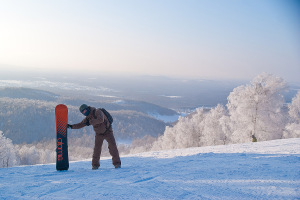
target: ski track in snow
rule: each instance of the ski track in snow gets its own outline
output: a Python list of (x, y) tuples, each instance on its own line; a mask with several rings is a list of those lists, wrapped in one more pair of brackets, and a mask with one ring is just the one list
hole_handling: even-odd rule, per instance
[(300, 199), (300, 138), (255, 143), (183, 149), (143, 153), (134, 155), (122, 156), (122, 169), (114, 169), (109, 158), (102, 158), (100, 170), (91, 170), (91, 161), (70, 162), (70, 170), (60, 172), (55, 170), (55, 164), (16, 167), (0, 169), (0, 199), (103, 199), (229, 199)]

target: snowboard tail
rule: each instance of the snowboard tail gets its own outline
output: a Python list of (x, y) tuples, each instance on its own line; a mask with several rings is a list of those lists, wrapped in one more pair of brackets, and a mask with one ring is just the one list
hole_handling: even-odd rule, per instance
[(56, 142), (57, 146), (56, 150), (57, 154), (56, 159), (56, 169), (59, 170), (68, 170), (69, 166), (68, 152), (67, 133), (68, 110), (67, 106), (63, 104), (58, 104), (55, 109), (56, 127)]

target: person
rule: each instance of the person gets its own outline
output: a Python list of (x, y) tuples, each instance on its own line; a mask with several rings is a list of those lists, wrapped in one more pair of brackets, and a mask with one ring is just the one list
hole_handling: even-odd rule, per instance
[(103, 141), (105, 140), (108, 142), (108, 146), (109, 152), (112, 157), (112, 162), (116, 169), (117, 168), (121, 168), (121, 162), (119, 154), (113, 132), (112, 127), (104, 113), (103, 113), (101, 109), (97, 109), (93, 107), (87, 106), (86, 104), (82, 104), (79, 109), (80, 111), (85, 117), (80, 123), (74, 124), (72, 125), (68, 124), (67, 127), (73, 129), (80, 129), (86, 126), (92, 125), (95, 132), (95, 142), (92, 160), (92, 169), (94, 170), (99, 168), (100, 166), (100, 158)]
[(257, 142), (257, 138), (253, 135), (252, 136), (252, 142)]

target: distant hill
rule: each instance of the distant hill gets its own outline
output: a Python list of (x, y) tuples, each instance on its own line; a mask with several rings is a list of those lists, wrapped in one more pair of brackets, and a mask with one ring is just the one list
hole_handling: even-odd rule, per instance
[[(6, 98), (0, 98), (0, 130), (3, 131), (4, 135), (9, 138), (15, 143), (22, 143), (24, 142), (29, 143), (39, 141), (46, 139), (51, 139), (55, 138), (55, 118), (54, 114), (55, 106), (59, 103), (46, 101), (25, 99), (25, 98), (20, 99)], [(166, 125), (165, 123), (147, 115), (141, 112), (126, 110), (121, 110), (117, 111), (110, 111), (114, 118), (114, 122), (113, 126), (116, 137), (119, 140), (131, 140), (137, 137), (142, 137), (146, 135), (156, 136), (163, 133)], [(84, 117), (78, 110), (77, 106), (68, 105), (69, 111), (69, 123), (79, 123)], [(83, 133), (94, 134), (91, 126), (86, 128), (72, 133), (71, 137), (81, 136)]]
[(0, 88), (0, 97), (19, 98), (33, 99), (37, 100), (54, 101), (59, 97), (58, 95), (51, 92), (46, 91), (42, 90), (28, 88), (18, 87), (3, 87), (5, 88)]
[(166, 108), (178, 110), (192, 110), (198, 107), (204, 106), (211, 107), (215, 106), (219, 103), (225, 103), (230, 92), (244, 81), (240, 81), (195, 79), (181, 79), (157, 76), (133, 76), (97, 74), (84, 74), (84, 80), (81, 74), (54, 75), (44, 74), (28, 75), (22, 74), (17, 81), (16, 76), (0, 75), (5, 80), (0, 80), (0, 87), (19, 87), (40, 89), (52, 92), (64, 97), (73, 97), (76, 99), (98, 99), (95, 101), (107, 101), (109, 102), (123, 100), (131, 100), (139, 102), (145, 102), (161, 106)]
[(162, 115), (174, 115), (178, 114), (176, 111), (160, 106), (154, 104), (141, 101), (130, 100), (118, 98), (103, 99), (103, 98), (95, 96), (91, 96), (85, 97), (85, 95), (77, 96), (76, 92), (70, 93), (66, 95), (58, 94), (44, 90), (20, 87), (7, 87), (1, 88), (0, 86), (0, 97), (6, 97), (14, 99), (19, 98), (23, 98), (31, 100), (36, 100), (51, 101), (58, 102), (79, 107), (81, 104), (85, 103), (92, 106), (97, 107), (102, 107), (107, 109), (116, 111), (119, 110), (131, 110), (144, 113), (146, 114), (151, 113), (156, 113)]
[[(160, 115), (178, 115), (175, 111), (155, 105), (150, 103), (130, 100), (118, 99), (113, 99), (109, 101), (99, 100), (96, 98), (75, 98), (71, 96), (66, 96), (58, 95), (52, 92), (41, 90), (26, 88), (14, 88), (8, 87), (4, 88), (0, 88), (0, 129), (6, 137), (10, 138), (15, 144), (24, 143), (30, 143), (55, 138), (55, 121), (54, 110), (56, 105), (62, 103), (67, 105), (69, 109), (69, 123), (79, 123), (84, 117), (78, 109), (82, 102), (97, 108), (103, 107), (110, 111), (114, 118), (114, 122), (113, 127), (117, 140), (124, 140), (129, 141), (135, 138), (143, 137), (146, 135), (156, 136), (163, 133), (166, 125), (163, 121), (156, 119), (147, 113), (156, 113)], [(71, 137), (81, 136), (83, 133), (94, 134), (92, 127), (87, 127), (79, 131), (73, 131)]]

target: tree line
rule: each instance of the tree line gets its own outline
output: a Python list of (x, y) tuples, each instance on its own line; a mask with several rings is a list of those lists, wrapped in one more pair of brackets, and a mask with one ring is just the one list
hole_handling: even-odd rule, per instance
[(255, 141), (262, 141), (279, 139), (300, 137), (300, 90), (289, 105), (286, 103), (283, 95), (288, 89), (287, 83), (281, 78), (267, 73), (263, 73), (254, 78), (249, 84), (240, 86), (234, 89), (228, 96), (228, 102), (225, 106), (220, 104), (208, 111), (202, 108), (198, 108), (195, 113), (187, 117), (181, 117), (175, 126), (171, 127), (166, 127), (164, 134), (157, 138), (145, 137), (146, 142), (139, 141), (147, 146), (140, 146), (137, 142), (133, 142), (134, 146), (130, 149), (130, 153), (135, 153), (145, 151), (153, 151), (157, 150), (206, 146), (217, 145), (223, 145), (235, 143), (242, 143), (251, 142), (255, 137)]

